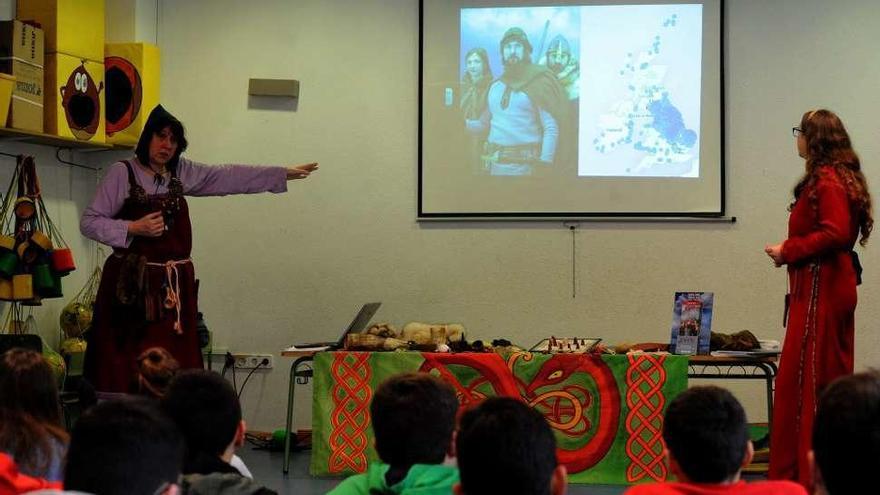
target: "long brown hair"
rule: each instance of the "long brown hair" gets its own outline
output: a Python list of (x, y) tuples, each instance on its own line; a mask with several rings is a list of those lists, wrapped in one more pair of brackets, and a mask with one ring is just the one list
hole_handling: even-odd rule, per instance
[(865, 246), (873, 228), (872, 202), (865, 177), (861, 169), (859, 157), (853, 149), (850, 138), (840, 118), (830, 110), (820, 109), (804, 113), (801, 120), (800, 128), (807, 145), (806, 172), (794, 189), (795, 201), (806, 189), (810, 200), (815, 205), (816, 199), (814, 185), (818, 177), (818, 167), (823, 166), (830, 166), (834, 168), (843, 184), (848, 196), (851, 211), (857, 218), (861, 237), (859, 243)]
[(16, 347), (0, 355), (0, 450), (10, 453), (22, 471), (30, 474), (43, 472), (51, 466), (54, 441), (66, 444), (69, 437), (63, 428), (59, 394), (55, 377), (47, 361), (37, 352)]

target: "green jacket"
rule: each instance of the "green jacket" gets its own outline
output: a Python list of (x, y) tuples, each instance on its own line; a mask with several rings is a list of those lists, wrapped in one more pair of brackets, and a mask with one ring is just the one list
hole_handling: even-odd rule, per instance
[(385, 479), (385, 475), (390, 467), (386, 464), (377, 462), (370, 465), (366, 473), (353, 475), (341, 482), (338, 486), (328, 493), (329, 495), (451, 495), (453, 485), (459, 482), (459, 473), (456, 467), (441, 465), (433, 465), (417, 464), (411, 467), (403, 481), (388, 487)]

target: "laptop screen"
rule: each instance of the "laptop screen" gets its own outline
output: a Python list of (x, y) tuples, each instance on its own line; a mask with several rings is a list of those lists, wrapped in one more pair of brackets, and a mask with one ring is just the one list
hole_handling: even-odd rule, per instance
[(332, 347), (339, 349), (343, 348), (346, 339), (349, 334), (354, 334), (363, 332), (374, 315), (382, 304), (381, 302), (376, 302), (372, 303), (368, 303), (363, 305), (357, 314), (341, 336), (338, 342)]

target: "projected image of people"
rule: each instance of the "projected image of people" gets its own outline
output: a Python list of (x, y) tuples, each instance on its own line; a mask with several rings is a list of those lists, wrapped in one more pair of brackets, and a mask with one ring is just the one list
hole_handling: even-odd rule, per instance
[(473, 48), (467, 52), (465, 59), (465, 72), (461, 84), (461, 97), (460, 106), (466, 119), (478, 119), (486, 108), (486, 93), (493, 79), (493, 74), (491, 68), (487, 51), (483, 48)]
[[(533, 62), (533, 54), (542, 57), (546, 52), (545, 42), (552, 29), (564, 29), (567, 33), (577, 34), (577, 8), (543, 8), (467, 9), (462, 10), (462, 46), (497, 46), (497, 53), (488, 52), (491, 61), (498, 60), (502, 68), (502, 74), (489, 85), (480, 115), (465, 115), (465, 127), (475, 136), (485, 136), (477, 172), (498, 176), (546, 175), (559, 165), (559, 152), (564, 148), (566, 135), (577, 135), (564, 127), (569, 125), (569, 98), (556, 72), (544, 65)], [(538, 46), (534, 47), (529, 32), (537, 32)], [(467, 57), (463, 61), (467, 68)]]
[[(463, 116), (467, 120), (479, 119), (486, 110), (487, 104), (486, 95), (489, 87), (493, 80), (493, 76), (487, 51), (485, 48), (471, 48), (465, 56), (465, 69), (461, 84), (460, 106)], [(483, 148), (486, 142), (487, 130), (480, 131), (476, 130), (470, 134), (468, 155), (470, 160), (473, 165), (472, 170), (480, 174), (485, 174), (489, 171), (483, 166), (482, 157)]]
[(419, 184), (419, 218), (497, 217), (550, 219), (595, 216), (669, 216), (724, 215), (723, 96), (723, 0), (653, 0), (642, 2), (615, 0), (555, 0), (500, 2), (485, 0), (422, 1), (420, 69)]
[(577, 144), (577, 135), (579, 108), (580, 76), (580, 66), (568, 40), (563, 35), (559, 34), (552, 39), (542, 59), (539, 63), (546, 66), (556, 77), (562, 86), (567, 99), (566, 118), (565, 122), (560, 123), (560, 130), (561, 134), (558, 147), (556, 162), (562, 167), (576, 164), (578, 155)]

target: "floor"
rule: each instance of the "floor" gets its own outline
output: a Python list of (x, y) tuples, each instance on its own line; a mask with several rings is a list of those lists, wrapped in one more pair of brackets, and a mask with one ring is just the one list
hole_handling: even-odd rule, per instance
[[(289, 474), (285, 476), (282, 472), (283, 452), (270, 452), (263, 450), (253, 450), (250, 446), (246, 446), (237, 452), (251, 471), (257, 481), (281, 494), (290, 495), (317, 495), (326, 493), (339, 483), (339, 479), (321, 478), (312, 478), (308, 472), (310, 451), (306, 451), (293, 453)], [(625, 491), (626, 486), (596, 485), (570, 485), (567, 493), (571, 495), (619, 495)]]

